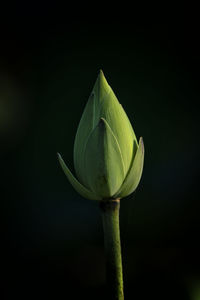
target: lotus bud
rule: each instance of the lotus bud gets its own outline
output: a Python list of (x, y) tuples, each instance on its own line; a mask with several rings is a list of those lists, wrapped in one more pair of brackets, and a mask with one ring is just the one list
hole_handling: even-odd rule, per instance
[(113, 91), (107, 82), (101, 70), (97, 79), (85, 108), (79, 124), (75, 139), (74, 148), (74, 165), (76, 176), (72, 174), (64, 162), (60, 154), (58, 156), (61, 166), (68, 179), (77, 192), (87, 199), (97, 200), (122, 198), (129, 195), (137, 188), (142, 174), (144, 158), (144, 147), (142, 137), (138, 143), (130, 122), (123, 108), (117, 99)]

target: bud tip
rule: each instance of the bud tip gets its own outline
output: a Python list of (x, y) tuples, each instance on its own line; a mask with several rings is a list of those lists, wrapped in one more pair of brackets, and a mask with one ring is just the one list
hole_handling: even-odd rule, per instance
[(140, 139), (139, 143), (141, 143), (142, 149), (143, 154), (144, 152), (144, 146), (143, 137), (140, 137)]
[(99, 75), (104, 75), (102, 68), (101, 70), (100, 68)]
[(100, 81), (104, 80), (105, 77), (103, 72), (102, 69), (100, 69), (99, 74), (99, 79)]

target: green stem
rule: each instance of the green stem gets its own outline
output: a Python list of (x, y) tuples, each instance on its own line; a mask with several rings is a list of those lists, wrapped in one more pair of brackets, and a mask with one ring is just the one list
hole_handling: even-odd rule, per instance
[(100, 206), (102, 214), (104, 233), (104, 238), (106, 261), (106, 270), (109, 298), (111, 300), (124, 300), (123, 287), (122, 261), (121, 256), (121, 249), (120, 236), (119, 221), (120, 199), (114, 199), (112, 200), (100, 201)]

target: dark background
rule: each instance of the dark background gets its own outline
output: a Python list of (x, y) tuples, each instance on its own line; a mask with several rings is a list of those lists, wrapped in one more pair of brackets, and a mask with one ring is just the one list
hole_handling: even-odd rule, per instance
[(200, 299), (199, 219), (200, 207), (198, 188), (199, 158), (199, 69), (200, 65), (199, 28), (197, 23), (188, 23), (187, 19), (174, 24), (170, 22), (150, 23), (132, 23), (130, 16), (125, 22), (117, 17), (111, 22), (93, 14), (85, 16), (80, 7), (73, 22), (69, 11), (63, 16), (55, 16), (52, 8), (38, 11), (31, 6), (24, 14), (19, 6), (14, 14), (10, 13), (1, 23), (0, 68), (0, 168), (1, 172), (0, 195), (2, 229), (1, 246), (2, 299), (49, 299), (79, 299), (80, 295), (86, 299), (106, 299), (102, 224), (98, 203), (83, 199), (75, 192), (65, 177), (58, 164), (56, 154), (57, 150), (61, 153), (69, 167), (73, 170), (72, 156), (74, 139), (79, 120), (100, 68), (101, 68), (131, 121), (137, 137), (143, 136), (145, 147), (145, 164), (141, 183), (134, 194), (121, 201), (121, 234), (124, 271), (125, 299), (186, 299), (196, 300)]

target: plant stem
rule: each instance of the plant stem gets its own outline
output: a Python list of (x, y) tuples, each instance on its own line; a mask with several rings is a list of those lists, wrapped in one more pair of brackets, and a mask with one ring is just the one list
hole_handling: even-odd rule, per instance
[(102, 214), (104, 234), (104, 240), (106, 260), (106, 272), (108, 288), (109, 295), (108, 299), (113, 300), (124, 300), (123, 285), (122, 263), (121, 254), (120, 231), (119, 222), (120, 199), (110, 199), (112, 200), (101, 201), (100, 206)]

